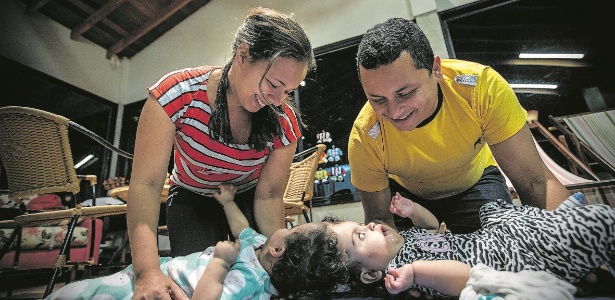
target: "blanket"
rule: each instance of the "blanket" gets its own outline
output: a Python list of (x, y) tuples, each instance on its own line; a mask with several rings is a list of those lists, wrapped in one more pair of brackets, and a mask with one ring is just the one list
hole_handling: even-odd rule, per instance
[(573, 300), (576, 287), (571, 284), (556, 277), (544, 271), (523, 271), (516, 273), (504, 271), (496, 271), (483, 264), (478, 264), (471, 269), (470, 278), (462, 292), (458, 300), (496, 299), (517, 300), (543, 299), (545, 300)]

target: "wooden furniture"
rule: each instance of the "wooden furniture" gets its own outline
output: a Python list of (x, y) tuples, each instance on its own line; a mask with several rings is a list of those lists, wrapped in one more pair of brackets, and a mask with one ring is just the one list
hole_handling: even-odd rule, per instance
[(571, 143), (573, 148), (577, 155), (586, 166), (599, 165), (601, 169), (615, 177), (615, 109), (610, 110), (584, 113), (558, 117), (549, 116), (549, 120), (558, 128)]
[[(129, 186), (122, 186), (124, 187), (119, 187), (109, 190), (109, 194), (111, 198), (112, 197), (125, 201), (123, 202), (128, 202), (128, 198)], [(165, 184), (161, 193), (160, 202), (165, 204), (167, 200), (168, 192), (170, 186), (171, 185)]]
[[(571, 168), (582, 171), (584, 177), (574, 174), (560, 166), (547, 155), (536, 142), (536, 147), (542, 159), (550, 170), (571, 193), (578, 192), (583, 192), (588, 204), (607, 204), (615, 208), (615, 179), (600, 178), (592, 169), (586, 157), (581, 158), (574, 153), (569, 148), (565, 138), (561, 136), (558, 138), (547, 128), (538, 121), (538, 111), (529, 110), (528, 113), (528, 124), (530, 128), (535, 128), (559, 151), (569, 160)], [(563, 123), (567, 117), (561, 117), (555, 118), (549, 115), (549, 119), (554, 122), (559, 130), (565, 133), (566, 137), (572, 142), (577, 153), (581, 155), (587, 151), (591, 152), (586, 144), (579, 140), (577, 136)], [(610, 126), (609, 123), (615, 122), (615, 113), (611, 112), (607, 112), (614, 117), (604, 121), (602, 128)], [(615, 131), (603, 132), (615, 139)], [(595, 154), (591, 156), (598, 160), (603, 159)], [(571, 117), (581, 116), (575, 115)]]
[[(124, 187), (119, 187), (109, 190), (109, 196), (125, 201), (126, 202), (130, 201), (128, 195), (130, 186), (122, 186)], [(167, 179), (161, 193), (160, 202), (162, 204), (166, 203), (169, 189), (170, 185), (168, 184), (169, 180), (167, 174)], [(122, 246), (121, 261), (125, 261), (126, 251), (125, 249), (128, 245), (128, 237), (127, 232), (124, 239), (124, 245)], [(168, 230), (167, 225), (159, 225), (157, 229), (159, 235), (168, 235)], [(168, 253), (164, 253), (160, 251), (160, 242), (159, 245), (159, 255), (168, 255)]]
[[(296, 162), (292, 162), (289, 172), (288, 182), (284, 194), (283, 199), (285, 207), (285, 219), (287, 223), (292, 223), (290, 216), (299, 216), (298, 223), (302, 224), (301, 215), (305, 218), (306, 222), (311, 222), (312, 214), (312, 200), (314, 193), (314, 183), (315, 175), (318, 165), (319, 160), (326, 147), (324, 144), (319, 144), (311, 148), (296, 154), (295, 157)], [(309, 201), (309, 207), (305, 204)]]
[[(76, 194), (80, 191), (81, 179), (89, 182), (93, 206), (96, 202), (96, 175), (76, 175), (68, 134), (70, 127), (88, 136), (107, 148), (117, 152), (121, 155), (132, 158), (132, 155), (118, 149), (97, 135), (64, 117), (40, 110), (25, 107), (9, 106), (0, 108), (0, 155), (6, 171), (8, 182), (9, 198), (14, 201), (22, 201), (25, 197), (33, 195), (58, 192)], [(43, 297), (51, 293), (56, 280), (62, 271), (79, 269), (84, 265), (92, 265), (99, 252), (94, 252), (95, 244), (90, 249), (90, 260), (84, 263), (70, 262), (70, 242), (73, 230), (79, 221), (85, 219), (95, 219), (99, 217), (126, 213), (126, 205), (115, 205), (84, 207), (73, 202), (68, 209), (19, 215), (9, 224), (0, 224), (15, 227), (7, 247), (3, 247), (0, 257), (4, 256), (16, 237), (20, 237), (23, 228), (48, 224), (57, 225), (61, 223), (68, 223), (68, 230), (51, 271), (51, 276)], [(18, 263), (21, 238), (17, 238), (13, 271), (19, 269)], [(92, 233), (96, 232), (96, 222), (92, 222)], [(3, 270), (2, 275), (10, 275), (10, 270)], [(96, 239), (90, 238), (91, 243), (95, 243)]]
[(584, 183), (566, 185), (566, 188), (572, 193), (579, 192), (583, 192), (588, 205), (595, 204), (606, 204), (611, 206), (615, 208), (615, 178), (610, 180), (605, 180), (595, 181)]

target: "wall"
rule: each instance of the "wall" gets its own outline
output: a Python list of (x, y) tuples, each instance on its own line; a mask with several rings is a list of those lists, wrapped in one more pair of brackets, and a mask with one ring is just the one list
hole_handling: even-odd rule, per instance
[[(229, 51), (233, 34), (250, 8), (241, 1), (212, 0), (207, 5), (164, 35), (131, 59), (112, 61), (105, 58), (106, 50), (86, 40), (74, 41), (70, 39), (70, 30), (40, 14), (29, 16), (25, 14), (26, 5), (20, 1), (0, 1), (0, 54), (35, 69), (118, 104), (127, 104), (147, 98), (146, 87), (168, 71), (180, 68), (205, 64), (223, 64)], [(362, 34), (370, 27), (391, 17), (402, 17), (413, 19), (417, 14), (417, 21), (425, 30), (434, 44), (438, 54), (445, 55), (436, 12), (472, 2), (477, 0), (394, 0), (374, 2), (370, 0), (336, 0), (315, 2), (311, 1), (261, 0), (251, 1), (250, 5), (260, 5), (286, 12), (293, 12), (310, 37), (314, 48)]]
[(69, 40), (70, 30), (40, 14), (29, 16), (25, 14), (25, 5), (20, 1), (0, 1), (0, 54), (10, 59), (35, 69), (116, 103), (122, 98), (120, 92), (116, 87), (120, 86), (123, 79), (121, 74), (123, 70), (105, 59), (106, 50), (90, 42)]
[[(165, 34), (131, 59), (113, 60), (106, 59), (106, 50), (84, 39), (76, 41), (70, 39), (70, 30), (40, 14), (25, 15), (26, 5), (21, 1), (0, 1), (0, 55), (27, 66), (115, 103), (119, 104), (113, 144), (119, 145), (124, 106), (147, 98), (146, 87), (169, 71), (181, 68), (206, 64), (221, 65), (226, 61), (234, 32), (243, 20), (250, 6), (263, 6), (294, 14), (310, 37), (314, 48), (361, 35), (373, 25), (392, 17), (416, 18), (417, 22), (425, 31), (433, 45), (436, 53), (446, 58), (446, 53), (437, 12), (473, 2), (478, 0), (392, 0), (375, 2), (371, 0), (345, 0), (313, 1), (261, 0), (251, 1), (249, 6), (242, 1), (211, 0), (211, 2)], [(117, 155), (113, 153), (109, 175), (115, 175)]]

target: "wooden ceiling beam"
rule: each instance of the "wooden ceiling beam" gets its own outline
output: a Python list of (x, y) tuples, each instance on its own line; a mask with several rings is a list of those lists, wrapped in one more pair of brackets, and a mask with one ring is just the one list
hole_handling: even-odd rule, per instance
[(51, 0), (37, 0), (30, 4), (26, 9), (26, 15), (31, 15), (48, 2)]
[(157, 14), (150, 20), (144, 24), (139, 28), (125, 37), (109, 48), (107, 49), (107, 53), (106, 58), (109, 59), (114, 55), (115, 55), (123, 50), (131, 44), (163, 22), (169, 17), (182, 8), (191, 2), (193, 0), (176, 0), (164, 9), (159, 10)]
[(144, 4), (142, 0), (128, 0), (132, 5), (144, 15), (148, 16), (148, 18), (150, 18), (154, 16), (155, 12), (154, 10)]
[(110, 1), (92, 14), (85, 20), (80, 24), (71, 30), (71, 34), (70, 38), (74, 40), (80, 37), (97, 23), (105, 18), (118, 7), (127, 0), (113, 0)]
[[(102, 20), (101, 19), (101, 23), (108, 27), (112, 30), (117, 33), (121, 36), (126, 36), (128, 33), (128, 31), (106, 18)], [(72, 3), (81, 9), (86, 13), (89, 15), (95, 14), (95, 10), (93, 9), (89, 6), (80, 1)]]

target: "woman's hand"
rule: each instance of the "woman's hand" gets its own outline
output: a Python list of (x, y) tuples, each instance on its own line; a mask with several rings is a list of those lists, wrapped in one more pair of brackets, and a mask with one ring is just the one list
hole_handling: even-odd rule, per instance
[(137, 300), (154, 299), (160, 299), (165, 300), (169, 299), (178, 300), (189, 300), (189, 298), (183, 290), (170, 278), (166, 276), (159, 270), (150, 270), (152, 271), (147, 271), (140, 274), (135, 283), (133, 299)]
[(388, 292), (392, 294), (397, 294), (406, 290), (410, 288), (414, 283), (414, 274), (413, 269), (411, 264), (406, 264), (398, 269), (392, 268), (389, 269), (389, 274), (386, 275), (385, 280), (385, 286)]

